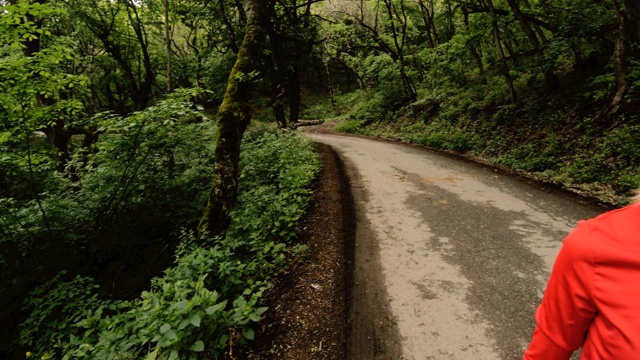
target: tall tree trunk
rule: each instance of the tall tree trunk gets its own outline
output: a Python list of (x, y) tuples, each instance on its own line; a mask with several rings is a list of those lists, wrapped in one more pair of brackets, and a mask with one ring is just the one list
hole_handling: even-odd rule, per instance
[[(144, 79), (139, 79), (140, 85), (138, 91), (132, 94), (132, 99), (134, 102), (136, 110), (142, 110), (146, 108), (151, 100), (151, 94), (153, 86), (155, 83), (155, 75), (149, 51), (149, 43), (145, 27), (139, 15), (137, 5), (134, 0), (130, 0), (125, 3), (128, 17), (141, 49), (142, 57), (142, 61), (144, 68)], [(138, 75), (140, 76), (142, 72), (139, 68)], [(138, 63), (140, 66), (140, 61)]]
[(286, 92), (284, 85), (284, 79), (282, 82), (278, 81), (272, 82), (272, 90), (273, 112), (274, 116), (280, 128), (287, 128), (287, 120), (285, 108), (284, 103), (285, 92)]
[(237, 54), (239, 51), (237, 44), (237, 37), (233, 27), (227, 16), (225, 7), (224, 0), (219, 0), (219, 7), (221, 15), (222, 20), (225, 25), (226, 26), (230, 36), (229, 42), (229, 46), (233, 52)]
[[(332, 72), (330, 68), (330, 55), (325, 55), (324, 59), (324, 64), (327, 75), (327, 80), (329, 91), (329, 93), (333, 109), (336, 116), (341, 115), (337, 107), (336, 102), (334, 83), (333, 76)], [(328, 50), (325, 42), (325, 52), (328, 54)]]
[(258, 68), (265, 37), (265, 21), (267, 10), (267, 2), (263, 0), (247, 0), (245, 9), (247, 20), (246, 30), (244, 39), (229, 77), (223, 101), (219, 109), (217, 117), (218, 138), (215, 148), (215, 172), (210, 195), (198, 228), (201, 241), (205, 233), (210, 237), (221, 235), (226, 231), (230, 221), (230, 210), (236, 203), (238, 192), (240, 145), (244, 132), (252, 116), (252, 109), (249, 103), (250, 95), (253, 85), (253, 80), (247, 77)]
[[(286, 78), (284, 72), (280, 70), (281, 66), (278, 63), (278, 52), (274, 43), (274, 37), (269, 33), (272, 45), (272, 52), (273, 56), (266, 59), (267, 65), (271, 70), (270, 72), (271, 90), (271, 101), (273, 105), (273, 114), (279, 127), (282, 128), (287, 128), (287, 118), (284, 104), (285, 100), (285, 94), (286, 90), (285, 83)], [(269, 28), (267, 32), (272, 32), (273, 28)]]
[(500, 67), (510, 92), (511, 102), (514, 103), (517, 101), (517, 96), (513, 82), (509, 70), (505, 57), (505, 55), (501, 41), (500, 30), (498, 26), (497, 16), (492, 1), (488, 0), (488, 4), (492, 15), (492, 24), (494, 39), (496, 46), (496, 48), (500, 58)]
[[(57, 169), (60, 173), (64, 173), (67, 164), (71, 158), (68, 145), (71, 135), (66, 129), (64, 120), (60, 118), (48, 126), (39, 130), (45, 133), (49, 142), (57, 149), (58, 155), (58, 159)], [(35, 36), (28, 39), (23, 42), (24, 47), (23, 50), (24, 55), (31, 58), (37, 55), (41, 50), (41, 37), (40, 32), (43, 22), (42, 18), (27, 13), (26, 19), (34, 24), (37, 31), (34, 32)], [(36, 93), (36, 100), (39, 106), (46, 107), (53, 106), (55, 102), (52, 97), (46, 97), (39, 93)], [(34, 0), (33, 3), (37, 3), (42, 5), (47, 3), (47, 0)], [(40, 76), (35, 72), (32, 76), (34, 79)]]
[[(391, 23), (391, 31), (395, 50), (394, 52), (397, 56), (401, 78), (403, 82), (403, 86), (406, 94), (413, 103), (417, 100), (417, 95), (412, 81), (406, 72), (406, 61), (404, 57), (404, 50), (406, 42), (406, 31), (407, 27), (406, 20), (399, 17), (397, 13), (394, 9), (395, 5), (389, 0), (383, 0), (386, 7), (388, 16)], [(396, 30), (396, 22), (395, 17), (398, 17), (397, 22), (399, 23), (400, 33)], [(404, 1), (399, 4), (402, 8), (404, 5)]]
[[(484, 68), (484, 64), (480, 53), (477, 49), (475, 44), (471, 43), (472, 39), (468, 44), (469, 50), (477, 65), (479, 70), (480, 75), (484, 78), (485, 74)], [(467, 5), (468, 5), (466, 1), (462, 6), (463, 15), (463, 19), (465, 27), (468, 32), (470, 30), (469, 19), (469, 13)]]
[(172, 59), (171, 40), (171, 36), (169, 17), (169, 7), (168, 0), (163, 0), (164, 14), (165, 37), (167, 64), (166, 71), (167, 69), (167, 89), (169, 93), (173, 91), (172, 74)]
[(447, 42), (452, 39), (455, 34), (454, 17), (454, 13), (452, 3), (450, 0), (447, 0), (445, 5), (447, 9), (446, 13), (447, 23), (446, 39), (442, 41)]
[(625, 58), (629, 51), (629, 47), (628, 16), (625, 10), (617, 0), (612, 0), (618, 20), (618, 31), (616, 39), (613, 57), (615, 82), (616, 84), (616, 90), (612, 99), (605, 111), (607, 115), (614, 115), (618, 112), (631, 85), (627, 77), (627, 68)]
[(536, 49), (540, 47), (540, 43), (533, 29), (521, 11), (517, 2), (517, 0), (506, 0), (513, 13), (515, 17), (518, 21), (521, 28), (527, 37), (533, 48)]
[[(284, 55), (283, 42), (278, 30), (274, 26), (270, 26), (266, 31), (270, 41), (271, 53), (271, 57), (267, 59), (271, 74), (271, 96), (273, 103), (273, 110), (274, 116), (278, 124), (282, 128), (286, 128), (288, 124), (284, 103), (286, 94), (289, 90), (286, 84), (287, 80), (287, 60)], [(268, 11), (274, 12), (273, 8)]]
[(429, 47), (434, 48), (436, 47), (437, 43), (435, 39), (436, 36), (433, 34), (436, 34), (435, 25), (433, 19), (433, 7), (430, 12), (430, 10), (424, 2), (424, 0), (418, 0), (421, 16), (424, 24), (427, 36), (428, 44), (429, 42)]

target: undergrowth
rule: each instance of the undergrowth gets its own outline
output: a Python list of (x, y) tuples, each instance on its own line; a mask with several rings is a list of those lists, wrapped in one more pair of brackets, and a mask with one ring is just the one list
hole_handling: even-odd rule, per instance
[[(380, 92), (366, 98), (363, 92), (348, 94), (355, 106), (334, 129), (339, 132), (367, 135), (408, 142), (459, 153), (548, 182), (561, 185), (570, 190), (616, 205), (626, 204), (633, 189), (640, 187), (640, 127), (640, 115), (626, 113), (613, 122), (596, 120), (593, 112), (578, 111), (571, 106), (577, 106), (556, 95), (540, 95), (548, 90), (531, 88), (526, 92), (522, 86), (522, 99), (516, 104), (506, 104), (504, 88), (498, 86), (488, 87), (482, 84), (475, 86), (469, 82), (468, 87), (445, 91), (439, 94), (423, 91), (421, 99), (400, 108)], [(359, 99), (353, 99), (354, 94), (359, 94)]]
[(235, 345), (254, 338), (253, 324), (259, 321), (267, 308), (262, 306), (263, 292), (270, 287), (269, 281), (291, 255), (304, 249), (294, 244), (298, 219), (302, 216), (310, 194), (309, 185), (317, 172), (319, 164), (310, 142), (292, 133), (261, 128), (248, 133), (242, 146), (240, 193), (229, 230), (223, 238), (209, 239), (204, 246), (196, 246), (193, 232), (183, 232), (174, 265), (160, 277), (153, 279), (150, 289), (131, 302), (99, 299), (95, 283), (88, 277), (80, 277), (65, 281), (59, 276), (32, 292), (25, 305), (32, 315), (22, 324), (21, 343), (29, 348), (28, 356), (40, 359), (207, 359), (216, 358), (232, 352)]

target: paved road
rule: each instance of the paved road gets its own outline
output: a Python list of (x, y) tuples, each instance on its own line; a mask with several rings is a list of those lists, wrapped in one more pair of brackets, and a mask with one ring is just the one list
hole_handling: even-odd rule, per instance
[(548, 275), (562, 240), (579, 220), (594, 216), (601, 210), (578, 203), (573, 199), (548, 192), (490, 169), (440, 155), (413, 146), (338, 135), (308, 134), (313, 140), (332, 146), (345, 162), (356, 204), (357, 227), (351, 317), (352, 339), (349, 345), (351, 359), (520, 359), (534, 327), (533, 313), (542, 295)]

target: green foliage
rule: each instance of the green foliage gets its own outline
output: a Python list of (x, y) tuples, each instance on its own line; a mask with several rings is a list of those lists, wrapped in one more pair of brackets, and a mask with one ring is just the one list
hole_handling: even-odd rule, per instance
[[(269, 286), (268, 280), (274, 275), (290, 253), (295, 253), (298, 248), (291, 243), (297, 233), (297, 223), (304, 211), (310, 192), (308, 188), (317, 171), (319, 165), (311, 142), (289, 132), (274, 132), (263, 128), (248, 133), (242, 147), (240, 194), (237, 208), (233, 211), (231, 225), (224, 238), (208, 240), (209, 247), (196, 246), (193, 234), (187, 232), (182, 235), (174, 266), (166, 271), (164, 276), (154, 279), (150, 290), (143, 292), (139, 299), (110, 306), (92, 296), (90, 302), (69, 300), (67, 313), (73, 314), (62, 328), (58, 326), (46, 327), (42, 313), (51, 314), (46, 297), (57, 299), (69, 295), (70, 284), (65, 286), (48, 295), (42, 289), (30, 297), (29, 303), (34, 309), (29, 323), (22, 325), (34, 330), (25, 331), (24, 343), (35, 356), (44, 356), (55, 349), (61, 349), (64, 358), (109, 358), (130, 359), (139, 358), (156, 359), (219, 358), (232, 344), (254, 339), (253, 325), (260, 320), (267, 308), (259, 306), (264, 292)], [(43, 336), (41, 341), (28, 341), (44, 334), (55, 334), (55, 338)], [(105, 307), (113, 309), (109, 313), (102, 311)], [(82, 311), (82, 320), (76, 315)]]
[(577, 118), (562, 108), (563, 102), (550, 103), (545, 107), (538, 107), (541, 101), (536, 92), (528, 96), (519, 104), (504, 105), (500, 99), (504, 88), (486, 90), (487, 97), (482, 97), (483, 88), (469, 86), (457, 94), (449, 94), (440, 96), (436, 93), (425, 94), (424, 98), (406, 108), (382, 115), (381, 109), (373, 109), (367, 114), (366, 102), (353, 107), (349, 118), (335, 127), (336, 131), (370, 135), (393, 139), (399, 139), (431, 147), (460, 152), (469, 152), (489, 159), (494, 164), (506, 167), (592, 194), (606, 201), (624, 204), (630, 191), (639, 185), (637, 175), (640, 171), (640, 153), (637, 148), (638, 117), (634, 115), (624, 115), (619, 117), (617, 126), (609, 129), (589, 117)]
[(386, 87), (380, 88), (370, 98), (360, 102), (353, 108), (349, 117), (360, 122), (362, 124), (369, 124), (375, 121), (391, 120), (391, 116), (393, 112), (398, 110), (404, 106), (406, 102), (402, 87), (396, 83), (391, 83), (393, 84)]
[(212, 101), (219, 103), (221, 103), (226, 87), (227, 79), (235, 61), (235, 54), (218, 55), (213, 53), (204, 61), (203, 65), (202, 76), (203, 84), (211, 93)]
[(615, 190), (620, 193), (625, 194), (634, 189), (639, 185), (637, 180), (640, 173), (640, 146), (636, 138), (640, 135), (640, 125), (624, 125), (609, 132), (597, 142), (589, 144), (591, 147), (571, 160), (563, 175), (567, 177), (569, 181), (577, 183), (602, 182), (612, 182), (616, 184)]
[(8, 45), (14, 48), (20, 48), (23, 46), (22, 42), (34, 40), (43, 35), (51, 35), (46, 29), (40, 29), (32, 19), (35, 18), (45, 18), (62, 13), (60, 9), (56, 9), (47, 3), (33, 3), (25, 1), (19, 1), (12, 4), (7, 4), (0, 7), (2, 14), (0, 18), (0, 46)]
[(107, 113), (97, 115), (94, 120), (104, 132), (110, 134), (96, 144), (97, 152), (87, 160), (77, 156), (79, 174), (84, 186), (77, 196), (100, 216), (99, 222), (118, 222), (137, 212), (143, 211), (147, 219), (152, 220), (148, 225), (165, 223), (186, 225), (188, 220), (200, 211), (199, 207), (205, 196), (202, 190), (210, 180), (211, 170), (212, 147), (216, 134), (211, 122), (201, 122), (202, 114), (184, 100), (192, 94), (183, 91), (174, 93), (172, 97), (145, 110), (124, 118)]
[[(185, 235), (182, 253), (177, 257), (175, 266), (167, 271), (165, 276), (153, 280), (151, 290), (143, 292), (140, 298), (125, 304), (117, 315), (98, 317), (88, 317), (75, 325), (85, 329), (85, 333), (66, 354), (64, 358), (110, 358), (114, 356), (121, 358), (139, 358), (145, 355), (160, 359), (183, 358), (194, 358), (200, 353), (200, 358), (217, 357), (228, 345), (229, 337), (226, 333), (228, 328), (235, 326), (241, 329), (252, 321), (257, 321), (266, 309), (255, 306), (265, 287), (261, 282), (253, 282), (248, 286), (242, 277), (251, 275), (244, 266), (233, 259), (233, 254), (223, 245), (206, 249), (187, 244), (193, 241), (192, 235)], [(236, 296), (224, 292), (231, 287), (239, 287), (246, 284), (244, 291)], [(209, 286), (220, 290), (208, 290)], [(208, 281), (208, 275), (213, 279)]]
[(44, 140), (33, 138), (28, 142), (13, 138), (0, 146), (8, 151), (0, 156), (0, 168), (5, 171), (0, 177), (3, 187), (0, 200), (0, 270), (9, 280), (0, 285), (0, 302), (26, 291), (25, 284), (37, 282), (48, 273), (56, 273), (61, 270), (101, 266), (111, 258), (116, 257), (125, 264), (135, 262), (152, 267), (153, 258), (137, 258), (141, 248), (157, 252), (176, 241), (181, 227), (194, 226), (201, 212), (212, 176), (213, 145), (216, 135), (215, 127), (185, 99), (194, 96), (192, 92), (178, 91), (169, 98), (144, 111), (125, 117), (101, 113), (93, 119), (103, 132), (92, 148), (74, 151), (68, 166), (74, 170), (75, 179), (68, 178), (56, 170), (57, 164), (48, 154), (51, 150)]
[[(0, 20), (0, 64), (0, 114), (5, 120), (0, 127), (12, 131), (14, 136), (21, 136), (47, 127), (62, 121), (76, 121), (84, 108), (83, 104), (70, 93), (79, 94), (86, 93), (87, 77), (67, 72), (65, 66), (77, 60), (72, 49), (74, 42), (64, 38), (49, 39), (52, 35), (49, 29), (36, 26), (34, 19), (54, 21), (66, 13), (53, 5), (21, 1), (13, 5), (8, 5), (1, 8), (4, 13)], [(26, 41), (47, 42), (47, 47), (29, 50), (35, 52), (27, 55), (22, 52)]]
[[(100, 125), (100, 131), (105, 133), (95, 145), (94, 152), (78, 151), (68, 165), (75, 170), (76, 182), (63, 181), (55, 172), (51, 158), (43, 157), (41, 161), (31, 152), (31, 166), (21, 159), (25, 153), (13, 152), (0, 158), (0, 166), (10, 171), (4, 181), (14, 189), (5, 195), (14, 199), (25, 197), (24, 202), (14, 202), (0, 213), (0, 224), (4, 225), (2, 241), (15, 241), (21, 243), (43, 237), (55, 238), (73, 248), (77, 252), (92, 247), (93, 251), (116, 244), (123, 246), (135, 244), (137, 239), (149, 241), (148, 233), (158, 233), (157, 229), (169, 229), (189, 225), (201, 210), (200, 206), (206, 195), (204, 189), (211, 179), (211, 147), (216, 135), (212, 123), (195, 121), (203, 116), (183, 99), (192, 95), (184, 92), (178, 92), (171, 97), (146, 110), (125, 118), (106, 113), (97, 115), (91, 121)], [(26, 193), (19, 182), (21, 178), (27, 178), (26, 185), (32, 193)], [(134, 224), (132, 216), (137, 213), (145, 213), (144, 217)], [(114, 234), (106, 238), (99, 233), (105, 230)], [(40, 213), (41, 206), (49, 218)]]
[(335, 131), (340, 132), (355, 134), (361, 133), (362, 132), (361, 128), (362, 126), (360, 122), (356, 120), (351, 119), (347, 119), (339, 123), (334, 129)]
[[(65, 73), (59, 64), (73, 60), (69, 48), (64, 46), (54, 46), (40, 51), (29, 57), (23, 55), (21, 51), (6, 46), (0, 48), (0, 114), (5, 120), (0, 128), (11, 131), (14, 136), (24, 137), (35, 131), (51, 126), (60, 121), (77, 120), (83, 109), (83, 104), (77, 99), (60, 97), (70, 91), (83, 92), (83, 90), (73, 90), (86, 86), (87, 82), (84, 77)], [(46, 101), (49, 105), (43, 106), (35, 101), (37, 97)]]
[(514, 148), (510, 153), (499, 156), (493, 160), (494, 164), (507, 166), (508, 167), (520, 171), (542, 171), (555, 165), (556, 159), (544, 153), (540, 154), (538, 148), (532, 144), (526, 144), (526, 145)]
[(423, 133), (414, 138), (410, 138), (410, 141), (426, 146), (461, 152), (463, 153), (470, 150), (472, 147), (466, 134), (460, 132), (454, 131), (450, 133), (448, 132), (437, 132)]
[[(473, 153), (500, 165), (592, 194), (606, 201), (621, 202), (636, 183), (639, 159), (632, 137), (638, 124), (637, 103), (640, 80), (637, 29), (628, 30), (630, 37), (624, 58), (625, 74), (615, 74), (622, 68), (612, 60), (619, 19), (612, 3), (583, 0), (555, 3), (544, 1), (515, 2), (493, 1), (494, 12), (483, 2), (474, 1), (457, 4), (438, 0), (433, 2), (384, 1), (376, 6), (371, 3), (325, 5), (335, 22), (324, 28), (328, 36), (327, 55), (357, 74), (358, 85), (367, 91), (368, 99), (352, 103), (345, 121), (335, 128), (339, 131), (400, 139), (441, 149)], [(607, 107), (619, 86), (616, 81), (623, 75), (630, 85), (617, 114), (612, 115)], [(407, 106), (405, 92), (408, 83), (401, 73), (409, 74), (417, 89), (417, 99)], [(526, 16), (518, 20), (517, 10)]]
[(119, 307), (119, 303), (111, 301), (99, 299), (96, 291), (98, 287), (91, 278), (79, 276), (70, 281), (61, 280), (67, 273), (63, 271), (44, 284), (34, 290), (27, 299), (23, 310), (29, 313), (27, 319), (21, 323), (21, 329), (20, 342), (29, 348), (44, 349), (38, 356), (47, 359), (60, 358), (64, 352), (69, 350), (69, 342), (81, 335), (81, 328), (75, 325), (92, 314), (97, 313), (101, 314), (105, 310), (114, 310)]

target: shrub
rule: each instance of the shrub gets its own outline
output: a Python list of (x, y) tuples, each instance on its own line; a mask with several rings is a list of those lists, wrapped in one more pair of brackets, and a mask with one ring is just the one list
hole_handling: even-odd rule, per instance
[[(65, 358), (106, 359), (110, 358), (131, 359), (143, 357), (147, 359), (202, 359), (217, 358), (236, 342), (254, 339), (252, 324), (258, 321), (267, 309), (261, 306), (263, 292), (270, 286), (268, 282), (287, 258), (288, 254), (299, 249), (291, 243), (297, 233), (297, 223), (304, 211), (310, 192), (307, 186), (316, 174), (319, 164), (310, 141), (289, 132), (276, 132), (260, 129), (248, 134), (242, 146), (240, 189), (238, 205), (232, 212), (232, 221), (225, 237), (208, 240), (205, 247), (195, 245), (193, 233), (184, 232), (174, 266), (166, 271), (164, 276), (154, 279), (150, 290), (143, 292), (138, 299), (114, 304), (91, 297), (94, 302), (89, 310), (84, 303), (67, 296), (73, 321), (51, 323), (38, 314), (46, 311), (46, 289), (41, 288), (32, 294), (29, 301), (35, 308), (28, 323), (23, 324), (24, 339), (35, 339), (41, 334), (55, 334), (55, 338), (44, 336), (40, 342), (24, 341), (35, 356), (41, 357), (59, 350)], [(77, 312), (82, 312), (84, 316), (78, 321)], [(108, 315), (105, 308), (113, 309)], [(81, 291), (89, 291), (81, 286)]]
[(340, 132), (356, 134), (361, 133), (361, 125), (359, 121), (352, 119), (347, 119), (338, 124), (334, 129), (335, 131)]

